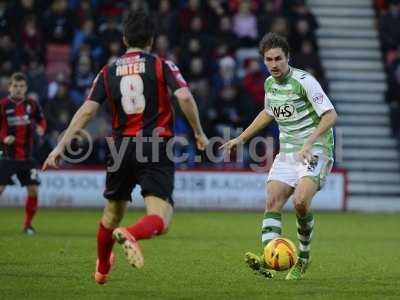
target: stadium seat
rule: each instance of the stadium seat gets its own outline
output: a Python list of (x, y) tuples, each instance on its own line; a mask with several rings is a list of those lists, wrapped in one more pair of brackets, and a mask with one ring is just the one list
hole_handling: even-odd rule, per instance
[(51, 44), (47, 46), (46, 57), (46, 75), (49, 81), (54, 80), (58, 73), (63, 73), (68, 78), (71, 74), (71, 68), (70, 63), (71, 47), (68, 45), (57, 45)]

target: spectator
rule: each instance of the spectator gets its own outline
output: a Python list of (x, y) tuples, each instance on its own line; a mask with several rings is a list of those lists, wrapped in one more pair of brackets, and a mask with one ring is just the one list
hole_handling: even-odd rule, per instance
[(115, 39), (110, 41), (108, 46), (104, 53), (103, 60), (103, 65), (114, 61), (120, 56), (123, 54), (123, 50), (122, 46), (121, 41), (120, 39)]
[(42, 61), (44, 61), (43, 52), (43, 43), (44, 39), (41, 31), (37, 24), (35, 16), (31, 16), (27, 17), (24, 23), (21, 34), (21, 41), (22, 47), (29, 59), (38, 58)]
[(9, 6), (9, 9), (7, 15), (8, 19), (8, 23), (11, 29), (11, 33), (15, 36), (15, 34), (19, 32), (22, 28), (22, 22), (24, 22), (28, 16), (35, 16), (40, 19), (40, 11), (35, 4), (35, 0), (18, 0), (9, 2), (14, 2), (14, 4)]
[(15, 43), (9, 35), (5, 34), (0, 36), (0, 73), (3, 75), (11, 75), (14, 69), (18, 69), (22, 60), (20, 53), (17, 50)]
[(45, 14), (44, 19), (46, 23), (43, 27), (45, 30), (45, 35), (48, 43), (63, 44), (70, 44), (72, 40), (74, 32), (75, 26), (74, 17), (72, 13), (68, 10), (67, 1), (65, 0), (55, 0), (48, 11)]
[(95, 73), (93, 72), (91, 59), (87, 56), (81, 56), (79, 60), (78, 65), (73, 75), (72, 89), (71, 93), (71, 97), (76, 105), (80, 106), (88, 93), (89, 90), (95, 77)]
[(250, 99), (248, 93), (241, 88), (238, 84), (225, 84), (216, 96), (213, 108), (215, 111), (215, 118), (214, 120), (215, 130), (218, 135), (231, 138), (238, 136), (240, 134), (240, 130), (247, 126), (251, 120), (251, 118), (254, 114)]
[(175, 11), (171, 8), (171, 5), (170, 0), (161, 0), (159, 3), (158, 10), (156, 14), (157, 21), (158, 19), (159, 21), (159, 29), (162, 34), (166, 34), (168, 38), (168, 39), (174, 46), (177, 42), (176, 36), (177, 37), (178, 36), (176, 28), (176, 23), (177, 15)]
[(391, 49), (396, 49), (400, 42), (400, 3), (394, 2), (389, 2), (389, 8), (387, 13), (380, 17), (379, 22), (379, 29), (381, 37), (383, 51), (387, 51)]
[(313, 34), (316, 32), (314, 31), (318, 29), (318, 23), (314, 15), (311, 13), (306, 5), (304, 0), (294, 0), (291, 4), (291, 9), (289, 15), (288, 14), (289, 20), (293, 23), (291, 24), (296, 24), (299, 20), (303, 20), (307, 22), (308, 23), (309, 31)]
[(388, 4), (386, 0), (375, 0), (374, 3), (375, 8), (378, 10), (379, 16), (381, 16), (387, 11), (388, 5)]
[(239, 79), (236, 74), (236, 64), (235, 60), (231, 57), (227, 56), (219, 60), (219, 70), (217, 74), (213, 77), (212, 82), (212, 91), (213, 97), (216, 97), (216, 94), (221, 90), (223, 86), (230, 85), (235, 85), (239, 83)]
[(76, 9), (76, 13), (78, 21), (78, 26), (82, 26), (84, 24), (86, 20), (94, 20), (98, 19), (97, 12), (94, 8), (91, 0), (83, 0), (81, 1), (77, 1), (78, 6)]
[(208, 32), (211, 34), (216, 34), (221, 18), (225, 17), (226, 11), (221, 2), (222, 1), (214, 0), (208, 0), (207, 3), (206, 17), (204, 18), (207, 20), (208, 24)]
[(322, 65), (318, 55), (317, 54), (312, 42), (308, 40), (303, 40), (300, 46), (300, 51), (293, 54), (291, 60), (291, 65), (309, 72), (316, 77), (321, 84), (324, 90), (328, 91), (327, 83), (324, 74)]
[(220, 46), (222, 44), (227, 45), (228, 49), (226, 54), (231, 52), (232, 51), (237, 48), (238, 42), (238, 38), (234, 32), (232, 30), (232, 22), (231, 18), (227, 15), (225, 15), (219, 20), (219, 24), (218, 29), (216, 33), (215, 38), (218, 42)]
[(208, 79), (208, 72), (205, 61), (201, 57), (197, 57), (192, 59), (190, 63), (189, 70), (187, 78), (188, 79), (188, 83), (193, 93), (198, 101), (199, 110), (203, 111), (207, 105), (209, 97), (210, 91), (210, 85)]
[(249, 0), (245, 0), (240, 3), (238, 12), (234, 15), (233, 20), (233, 31), (240, 40), (240, 47), (252, 47), (256, 45), (258, 36), (257, 25), (257, 20), (255, 16), (251, 11), (251, 4)]
[(245, 75), (243, 79), (243, 85), (246, 90), (250, 93), (252, 99), (252, 103), (257, 113), (263, 109), (264, 105), (264, 82), (267, 76), (261, 71), (260, 62), (256, 59), (249, 59), (245, 64), (246, 66)]
[[(237, 12), (239, 9), (240, 11), (240, 6), (242, 2), (242, 0), (228, 0), (228, 6), (230, 11), (233, 12)], [(254, 11), (258, 10), (258, 9), (261, 5), (262, 0), (244, 0), (247, 1), (249, 4), (250, 8)]]
[(272, 24), (276, 17), (277, 17), (281, 14), (280, 13), (277, 9), (275, 3), (272, 1), (265, 1), (261, 11), (258, 15), (257, 20), (257, 25), (259, 36), (260, 37), (264, 36), (267, 32), (271, 31)]
[(55, 95), (54, 98), (48, 101), (45, 107), (45, 114), (48, 124), (49, 131), (53, 134), (53, 137), (58, 136), (59, 133), (65, 129), (72, 118), (76, 110), (75, 104), (71, 101), (68, 90), (69, 90), (69, 85), (67, 81), (59, 82), (59, 86)]
[(6, 76), (0, 76), (0, 98), (6, 97), (7, 96), (9, 92), (8, 93), (9, 83), (9, 78)]
[(283, 17), (278, 17), (273, 20), (271, 27), (271, 32), (274, 32), (282, 35), (286, 37), (289, 37), (290, 33), (289, 25), (287, 19)]
[(201, 57), (206, 56), (202, 49), (204, 49), (204, 44), (202, 45), (201, 41), (199, 38), (195, 37), (191, 37), (187, 36), (187, 38), (183, 40), (183, 44), (181, 48), (182, 50), (179, 61), (183, 75), (186, 77), (187, 73), (189, 72), (190, 62), (194, 57)]
[(85, 20), (80, 29), (75, 32), (73, 41), (72, 46), (72, 55), (76, 58), (79, 54), (80, 49), (83, 43), (89, 44), (91, 48), (91, 57), (96, 60), (100, 59), (102, 52), (100, 41), (95, 31), (95, 22), (91, 19)]
[(44, 107), (45, 103), (47, 99), (47, 88), (48, 84), (47, 79), (45, 74), (45, 70), (44, 65), (37, 59), (33, 58), (28, 62), (27, 76), (28, 82), (29, 92), (32, 92), (36, 94), (42, 107)]
[(211, 38), (203, 31), (205, 30), (204, 23), (203, 19), (199, 16), (196, 16), (192, 18), (190, 25), (190, 29), (187, 33), (187, 34), (183, 36), (183, 40), (190, 38), (198, 38), (203, 48), (203, 51), (208, 53), (209, 51), (208, 49), (212, 48), (213, 46)]
[(0, 34), (12, 33), (8, 30), (11, 28), (10, 11), (8, 8), (6, 0), (0, 0)]
[(189, 0), (188, 3), (187, 7), (184, 8), (180, 10), (178, 17), (180, 32), (186, 33), (190, 31), (191, 27), (192, 19), (195, 17), (199, 17), (201, 20), (203, 16), (201, 9), (201, 4), (200, 0)]
[(393, 99), (397, 98), (400, 99), (400, 42), (395, 53), (395, 56), (391, 62), (387, 67), (389, 77), (391, 85), (390, 83), (389, 87), (394, 87), (393, 93), (391, 98)]
[(103, 49), (106, 49), (111, 41), (116, 40), (122, 40), (122, 33), (120, 25), (118, 23), (117, 18), (113, 16), (108, 16), (105, 23), (99, 26), (99, 37), (102, 44)]
[(304, 19), (298, 19), (293, 25), (292, 33), (290, 36), (290, 42), (291, 48), (293, 52), (297, 52), (300, 51), (302, 43), (305, 40), (309, 40), (307, 41), (312, 43), (313, 50), (314, 48), (316, 52), (318, 51), (318, 47), (316, 38), (314, 32), (311, 31), (310, 24)]
[(47, 95), (47, 100), (52, 100), (56, 95), (61, 84), (65, 84), (68, 83), (68, 79), (64, 72), (59, 72), (55, 77), (55, 79), (50, 82), (48, 86)]
[(158, 55), (162, 58), (175, 61), (176, 59), (170, 50), (170, 43), (167, 35), (165, 34), (161, 34), (157, 36), (155, 41), (154, 44), (154, 50), (153, 52)]
[(388, 74), (388, 88), (387, 92), (386, 97), (391, 109), (391, 123), (393, 135), (400, 139), (400, 44), (397, 49), (395, 57), (391, 63), (387, 68)]
[(142, 10), (146, 12), (147, 14), (149, 11), (149, 7), (147, 3), (145, 1), (141, 0), (130, 0), (130, 2), (129, 9), (133, 11), (140, 10)]
[(123, 0), (101, 0), (99, 1), (98, 2), (98, 11), (100, 15), (106, 17), (110, 17), (115, 16), (113, 17), (121, 16), (127, 8), (127, 2), (129, 1)]

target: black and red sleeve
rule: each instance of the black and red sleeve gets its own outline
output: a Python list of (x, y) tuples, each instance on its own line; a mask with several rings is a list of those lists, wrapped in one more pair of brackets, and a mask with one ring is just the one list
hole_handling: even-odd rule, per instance
[(172, 61), (166, 60), (163, 63), (164, 77), (168, 87), (170, 88), (172, 92), (180, 88), (187, 87), (189, 87), (188, 86), (179, 69)]
[(45, 118), (41, 107), (39, 103), (35, 102), (34, 101), (35, 106), (34, 119), (37, 125), (37, 126), (41, 127), (44, 131), (47, 129), (47, 123)]
[(86, 99), (87, 100), (89, 100), (97, 102), (101, 104), (107, 99), (107, 95), (105, 79), (105, 72), (107, 72), (108, 68), (104, 67), (97, 75), (92, 84), (92, 86)]

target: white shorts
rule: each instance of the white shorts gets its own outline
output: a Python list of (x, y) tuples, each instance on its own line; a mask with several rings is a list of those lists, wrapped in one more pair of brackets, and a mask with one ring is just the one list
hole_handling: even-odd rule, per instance
[(319, 190), (323, 187), (332, 168), (333, 163), (333, 159), (325, 155), (321, 152), (314, 151), (313, 154), (314, 158), (313, 162), (305, 164), (300, 158), (297, 153), (290, 154), (280, 153), (276, 156), (268, 176), (267, 182), (274, 180), (280, 181), (285, 183), (292, 187), (296, 187), (297, 184), (300, 178), (305, 177), (311, 177), (319, 186)]

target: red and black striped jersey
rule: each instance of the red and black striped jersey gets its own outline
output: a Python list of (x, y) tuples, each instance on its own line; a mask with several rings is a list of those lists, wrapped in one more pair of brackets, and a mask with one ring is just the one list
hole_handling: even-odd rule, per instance
[[(35, 100), (28, 98), (24, 100), (15, 100), (7, 97), (0, 100), (0, 159), (4, 158), (16, 160), (28, 160), (32, 159), (32, 154), (33, 140), (35, 133), (36, 126), (42, 127), (45, 131), (47, 124), (39, 104)], [(4, 144), (4, 139), (8, 136), (13, 136), (16, 140), (10, 145)]]
[(153, 131), (157, 128), (159, 137), (171, 137), (173, 124), (173, 111), (172, 104), (170, 99), (169, 90), (174, 91), (187, 85), (178, 68), (173, 62), (161, 59), (160, 57), (142, 52), (128, 52), (113, 63), (104, 66), (97, 76), (88, 95), (87, 100), (95, 101), (101, 104), (107, 99), (111, 105), (113, 135), (118, 137), (125, 136), (136, 136), (139, 134), (147, 137), (152, 136)]

